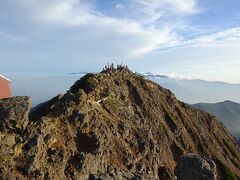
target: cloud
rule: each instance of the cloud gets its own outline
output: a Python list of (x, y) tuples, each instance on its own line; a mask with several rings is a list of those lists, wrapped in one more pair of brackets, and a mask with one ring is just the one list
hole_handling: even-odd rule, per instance
[(5, 39), (15, 42), (17, 42), (24, 43), (22, 42), (26, 42), (30, 41), (25, 38), (26, 37), (20, 36), (15, 34), (0, 30), (0, 38), (3, 39), (1, 38)]
[[(137, 13), (138, 17), (142, 17), (142, 12), (146, 17), (145, 21), (133, 19), (131, 15), (127, 18), (113, 17), (106, 15), (91, 2), (83, 0), (22, 0), (18, 1), (14, 0), (9, 0), (24, 13), (31, 23), (39, 26), (39, 30), (48, 28), (48, 35), (60, 39), (55, 42), (50, 41), (46, 39), (45, 41), (52, 45), (58, 41), (66, 41), (72, 45), (78, 46), (79, 52), (83, 52), (87, 56), (94, 49), (96, 55), (103, 57), (109, 56), (124, 56), (128, 58), (137, 58), (145, 55), (155, 50), (160, 49), (191, 46), (193, 47), (214, 46), (218, 45), (223, 46), (229, 45), (235, 46), (239, 44), (240, 28), (233, 28), (224, 31), (198, 37), (190, 40), (186, 40), (178, 34), (178, 29), (187, 26), (182, 24), (181, 21), (176, 20), (173, 25), (171, 20), (159, 26), (155, 26), (156, 21), (163, 16), (174, 15), (177, 20), (179, 17), (200, 12), (197, 0), (136, 0), (132, 1), (129, 6), (136, 9), (135, 13)], [(26, 41), (23, 37), (10, 34), (5, 34), (6, 38), (18, 41)], [(58, 33), (54, 36), (57, 27), (65, 33), (63, 37)], [(116, 3), (115, 8), (125, 8), (124, 4)], [(67, 41), (69, 38), (80, 43)]]
[[(49, 45), (55, 46), (61, 48), (58, 44), (62, 42), (66, 42), (70, 44), (69, 47), (75, 47), (71, 49), (79, 49), (76, 53), (82, 53), (86, 56), (92, 56), (92, 51), (94, 51), (95, 56), (103, 57), (110, 56), (114, 56), (118, 57), (123, 56), (129, 58), (136, 58), (144, 55), (152, 51), (161, 47), (167, 47), (175, 45), (179, 42), (179, 38), (172, 27), (168, 26), (163, 26), (156, 28), (152, 26), (143, 26), (142, 23), (130, 18), (125, 18), (111, 17), (104, 14), (92, 4), (88, 3), (87, 1), (81, 0), (19, 0), (21, 1), (9, 0), (16, 3), (14, 3), (16, 7), (26, 14), (26, 18), (29, 18), (28, 22), (32, 22), (27, 26), (37, 26), (40, 33), (43, 29), (43, 35), (47, 32), (44, 29), (48, 28), (46, 37), (40, 36), (34, 38), (37, 39), (40, 37)], [(59, 32), (58, 29), (60, 29), (64, 32), (64, 36), (54, 32)], [(122, 4), (117, 4), (119, 8)], [(53, 37), (56, 41), (51, 41)], [(74, 40), (71, 42), (68, 40), (70, 39)]]
[(167, 11), (175, 11), (176, 13), (187, 14), (195, 13), (199, 11), (199, 10), (197, 7), (197, 0), (180, 0), (182, 1), (176, 0), (134, 0), (135, 2), (151, 8), (157, 10), (157, 9)]
[(193, 77), (189, 76), (182, 75), (180, 74), (175, 73), (177, 72), (165, 73), (154, 73), (149, 72), (145, 73), (141, 73), (147, 76), (149, 75), (151, 76), (155, 76), (155, 78), (161, 78), (159, 79), (163, 78), (160, 76), (162, 76), (175, 79), (182, 80), (190, 80), (194, 79)]
[[(199, 77), (211, 76), (215, 78), (215, 75), (228, 74), (225, 78), (229, 77), (229, 82), (232, 77), (232, 69), (238, 75), (235, 79), (239, 81), (238, 67), (239, 63), (240, 29), (239, 27), (225, 29), (220, 29), (213, 17), (206, 21), (209, 15), (213, 15), (213, 12), (206, 12), (200, 0), (155, 0), (109, 1), (95, 0), (91, 1), (87, 0), (8, 0), (1, 2), (0, 11), (0, 18), (1, 28), (5, 31), (0, 31), (0, 36), (1, 40), (0, 45), (0, 65), (1, 71), (13, 70), (45, 71), (60, 71), (65, 72), (67, 68), (70, 71), (77, 71), (81, 68), (86, 67), (86, 69), (95, 71), (97, 67), (110, 60), (116, 62), (119, 60), (133, 67), (139, 67), (157, 72), (175, 72), (178, 74), (186, 74), (190, 76)], [(204, 27), (208, 26), (210, 22), (214, 22), (210, 29), (217, 29), (215, 33), (207, 33), (211, 31)], [(195, 20), (199, 21), (195, 24), (190, 20)], [(227, 70), (226, 66), (231, 67), (231, 70)], [(191, 18), (196, 15), (198, 18)], [(13, 66), (8, 66), (8, 64), (13, 64)], [(213, 74), (206, 74), (210, 72)]]
[(223, 31), (218, 32), (205, 35), (197, 37), (197, 38), (183, 42), (183, 45), (195, 47), (240, 47), (240, 27), (236, 27), (234, 28), (230, 28)]
[(9, 0), (13, 2), (14, 2), (15, 6), (21, 10), (27, 15), (30, 20), (38, 22), (47, 23), (57, 24), (60, 25), (60, 24), (65, 25), (75, 25), (79, 24), (84, 23), (95, 17), (94, 12), (92, 12), (91, 5), (87, 3), (86, 3), (82, 0), (28, 0), (18, 0), (20, 1), (13, 0)]
[(124, 5), (120, 3), (117, 3), (115, 6), (116, 9), (123, 9), (124, 7)]
[(151, 0), (134, 0), (134, 1), (138, 6), (139, 4), (138, 10), (141, 11), (147, 15), (153, 20), (151, 21), (155, 21), (162, 17), (167, 16), (175, 16), (175, 20), (176, 19), (180, 18), (177, 16), (181, 15), (180, 16), (186, 15), (193, 14), (200, 12), (200, 10), (197, 6), (197, 0)]
[(167, 76), (174, 79), (185, 80), (191, 80), (195, 78), (192, 77), (183, 75), (175, 73), (176, 72), (172, 72), (169, 74), (164, 74)]
[[(210, 33), (203, 36), (200, 36), (194, 39), (186, 41), (181, 41), (178, 46), (175, 46), (171, 48), (163, 49), (158, 50), (160, 51), (155, 51), (149, 54), (138, 63), (140, 64), (144, 64), (144, 68), (149, 69), (148, 71), (161, 72), (176, 72), (176, 74), (181, 74), (188, 77), (195, 77), (199, 79), (223, 81), (234, 83), (240, 83), (240, 71), (238, 70), (240, 66), (240, 56), (239, 52), (240, 44), (240, 30), (239, 26), (234, 28), (230, 28), (214, 33)], [(149, 59), (151, 59), (151, 64), (150, 62), (148, 66)], [(136, 62), (133, 66), (138, 66)], [(161, 71), (159, 70), (161, 67)]]

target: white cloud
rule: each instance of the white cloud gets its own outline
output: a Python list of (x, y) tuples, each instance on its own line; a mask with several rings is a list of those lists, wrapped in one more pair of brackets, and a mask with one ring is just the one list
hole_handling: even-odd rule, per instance
[(176, 0), (164, 0), (163, 3), (163, 4), (165, 3), (172, 7), (172, 9), (177, 11), (179, 13), (189, 14), (196, 13), (200, 11), (197, 7), (197, 0), (180, 0), (182, 1)]
[(95, 16), (92, 11), (91, 6), (91, 5), (85, 3), (81, 0), (27, 0), (22, 0), (18, 1), (14, 0), (9, 0), (14, 2), (14, 4), (28, 15), (30, 15), (26, 18), (30, 18), (34, 21), (45, 23), (50, 23), (62, 25), (75, 25), (79, 24), (84, 23), (95, 17)]
[(154, 78), (159, 78), (159, 79), (163, 78), (160, 76), (162, 76), (175, 79), (182, 80), (189, 80), (196, 79), (190, 76), (187, 76), (179, 74), (175, 73), (177, 72), (165, 73), (154, 73), (148, 72), (146, 73), (141, 73), (147, 76), (149, 75), (154, 76), (156, 77)]
[(11, 41), (23, 43), (23, 42), (27, 42), (30, 41), (25, 38), (26, 37), (21, 36), (11, 33), (5, 31), (1, 31), (0, 29), (0, 37)]
[[(151, 71), (160, 72), (158, 68), (164, 69), (165, 72), (175, 72), (177, 74), (183, 74), (185, 79), (185, 76), (194, 77), (199, 79), (223, 81), (234, 83), (240, 83), (240, 73), (239, 69), (240, 65), (240, 56), (239, 52), (240, 44), (240, 27), (233, 28), (227, 29), (223, 31), (202, 36), (192, 40), (186, 41), (178, 46), (164, 50), (156, 51), (154, 53), (150, 53), (145, 59), (151, 59), (151, 63), (155, 64), (148, 67)], [(147, 61), (143, 60), (142, 64), (146, 64)], [(175, 74), (171, 74), (174, 78)]]
[(171, 78), (182, 80), (190, 80), (195, 78), (192, 77), (183, 75), (175, 73), (176, 72), (172, 72), (169, 74), (164, 74), (167, 76)]
[(115, 6), (116, 9), (123, 9), (124, 7), (124, 5), (120, 3), (117, 3)]
[(240, 47), (240, 27), (237, 27), (233, 28), (227, 29), (223, 31), (210, 34), (198, 37), (194, 39), (186, 41), (183, 44), (194, 47)]
[[(11, 64), (15, 64), (15, 69), (21, 66), (25, 68), (41, 70), (45, 68), (58, 69), (60, 66), (64, 72), (66, 68), (77, 68), (86, 67), (92, 69), (110, 59), (121, 59), (130, 65), (139, 66), (158, 72), (161, 69), (167, 68), (163, 72), (176, 72), (172, 77), (187, 73), (191, 76), (198, 77), (196, 71), (204, 78), (207, 70), (212, 73), (205, 76), (216, 78), (212, 74), (217, 74), (220, 78), (222, 74), (229, 74), (229, 82), (232, 78), (232, 69), (238, 72), (239, 64), (240, 28), (238, 27), (229, 29), (219, 32), (196, 37), (196, 35), (210, 30), (203, 31), (201, 25), (196, 27), (184, 22), (188, 17), (203, 12), (199, 9), (198, 0), (144, 0), (122, 1), (123, 4), (112, 4), (112, 8), (98, 7), (97, 1), (81, 0), (9, 0), (1, 2), (0, 11), (1, 26), (7, 31), (0, 32), (0, 39), (16, 42), (26, 42), (29, 38), (32, 44), (22, 43), (24, 46), (16, 46), (11, 43), (0, 42), (1, 59), (7, 59)], [(184, 34), (191, 32), (187, 36), (192, 38), (188, 40), (184, 38)], [(235, 73), (238, 77), (234, 79), (239, 81), (239, 73)], [(181, 29), (182, 36), (178, 35)], [(138, 61), (134, 61), (133, 58), (138, 58)], [(228, 65), (231, 70), (226, 70)], [(223, 73), (220, 74), (219, 66)], [(49, 64), (46, 68), (45, 64)], [(32, 62), (34, 58), (35, 63)]]
[[(109, 54), (119, 56), (123, 55), (129, 58), (134, 58), (142, 56), (155, 50), (168, 47), (187, 46), (197, 47), (210, 46), (227, 46), (225, 45), (234, 46), (240, 44), (240, 28), (233, 28), (225, 31), (198, 37), (194, 39), (185, 41), (177, 34), (177, 30), (182, 24), (177, 21), (172, 25), (166, 24), (156, 28), (153, 23), (148, 26), (139, 21), (129, 18), (125, 19), (107, 16), (96, 10), (93, 4), (83, 0), (22, 0), (18, 1), (14, 0), (8, 0), (16, 3), (14, 4), (25, 12), (31, 21), (41, 26), (52, 27), (56, 26), (71, 32), (72, 28), (76, 34), (72, 34), (69, 36), (76, 36), (76, 41), (81, 41), (90, 46), (87, 51), (85, 46), (84, 48), (86, 52), (90, 52), (90, 47), (91, 45), (103, 53), (98, 55), (107, 55), (107, 46), (110, 51)], [(183, 15), (200, 12), (197, 6), (197, 0), (133, 0), (136, 11), (141, 11), (149, 17), (149, 21), (154, 21), (163, 16), (165, 12), (177, 13)], [(20, 41), (24, 41), (24, 38), (7, 34), (6, 37)], [(122, 8), (124, 4), (116, 4), (115, 8)], [(57, 37), (63, 40), (64, 42), (65, 37)], [(83, 46), (79, 42), (79, 49)]]
[(175, 14), (190, 14), (199, 12), (199, 10), (197, 6), (197, 0), (134, 0), (135, 2), (145, 6), (152, 10), (153, 11), (164, 11), (164, 12), (168, 11), (168, 12), (170, 11)]
[[(85, 52), (90, 52), (90, 49), (86, 50), (86, 46), (81, 44), (89, 44), (89, 49), (95, 47), (94, 52), (100, 51), (99, 55), (115, 54), (115, 56), (124, 56), (130, 58), (134, 58), (142, 56), (160, 47), (166, 47), (174, 45), (179, 42), (178, 35), (174, 33), (172, 27), (164, 26), (157, 29), (151, 26), (145, 27), (139, 22), (134, 20), (109, 17), (96, 10), (93, 4), (86, 3), (85, 1), (80, 0), (21, 0), (16, 3), (27, 15), (31, 19), (32, 23), (36, 24), (41, 27), (45, 26), (49, 28), (48, 32), (52, 30), (50, 28), (56, 26), (70, 31), (71, 32), (73, 28), (76, 37), (75, 41), (79, 41), (79, 47), (85, 49)], [(58, 37), (60, 40), (65, 41), (65, 37)], [(64, 36), (73, 36), (74, 34), (67, 35), (67, 32)], [(115, 6), (121, 6), (120, 4)], [(108, 49), (104, 46), (108, 46)]]
[(196, 13), (202, 12), (198, 6), (198, 1), (200, 0), (132, 0), (134, 1), (130, 1), (128, 5), (125, 9), (126, 9), (125, 13), (127, 17), (136, 21), (143, 25), (141, 26), (147, 27), (151, 26), (155, 28), (160, 28), (163, 26), (171, 26), (175, 31), (178, 29), (182, 29), (186, 26), (185, 22), (185, 18), (191, 15), (198, 14)]

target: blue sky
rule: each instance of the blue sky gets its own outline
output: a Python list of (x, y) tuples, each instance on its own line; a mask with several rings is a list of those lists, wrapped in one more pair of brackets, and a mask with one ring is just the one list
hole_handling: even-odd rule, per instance
[(177, 77), (224, 81), (240, 84), (240, 0), (130, 0), (13, 0), (2, 1), (0, 3), (0, 73), (63, 73), (85, 71), (100, 71), (106, 62), (123, 63), (128, 65), (132, 69), (141, 72), (151, 71), (157, 73), (171, 74)]

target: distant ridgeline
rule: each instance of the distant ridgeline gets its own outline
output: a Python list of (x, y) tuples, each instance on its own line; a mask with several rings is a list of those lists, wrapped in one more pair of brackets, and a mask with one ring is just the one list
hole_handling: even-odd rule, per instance
[(203, 103), (193, 104), (192, 106), (199, 109), (203, 110), (210, 113), (214, 115), (222, 122), (228, 127), (231, 132), (237, 139), (240, 138), (240, 104), (230, 101), (223, 101), (225, 102), (213, 103)]

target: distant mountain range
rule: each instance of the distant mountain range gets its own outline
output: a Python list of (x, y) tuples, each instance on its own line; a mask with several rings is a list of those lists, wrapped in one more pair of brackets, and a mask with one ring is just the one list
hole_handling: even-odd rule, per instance
[[(144, 73), (143, 76), (147, 79), (153, 80), (162, 86), (171, 90), (176, 96), (180, 100), (190, 104), (200, 103), (198, 102), (214, 103), (224, 101), (228, 99), (235, 102), (240, 103), (240, 84), (232, 84), (221, 82), (213, 82), (201, 80), (193, 80), (181, 79), (181, 77), (171, 77), (162, 74)], [(27, 95), (31, 97), (34, 105), (36, 105), (47, 100), (55, 95), (59, 93), (63, 93), (67, 91), (69, 86), (75, 82), (87, 72), (78, 72), (74, 73), (53, 75), (41, 74), (43, 75), (29, 74), (6, 74), (12, 81), (12, 94), (15, 96)]]
[(239, 138), (239, 142), (240, 140), (240, 104), (230, 101), (223, 101), (225, 102), (213, 103), (203, 103), (193, 104), (192, 106), (198, 109), (200, 109), (210, 113), (214, 115), (226, 125), (230, 130), (235, 137)]
[(179, 99), (183, 101), (188, 103), (193, 104), (201, 102), (212, 103), (221, 102), (226, 100), (230, 100), (235, 102), (240, 103), (240, 84), (233, 84), (224, 82), (212, 81), (208, 81), (197, 79), (183, 79), (180, 77), (170, 77), (166, 75), (147, 73), (141, 74), (146, 78), (156, 82), (162, 86), (171, 90), (177, 97)]

